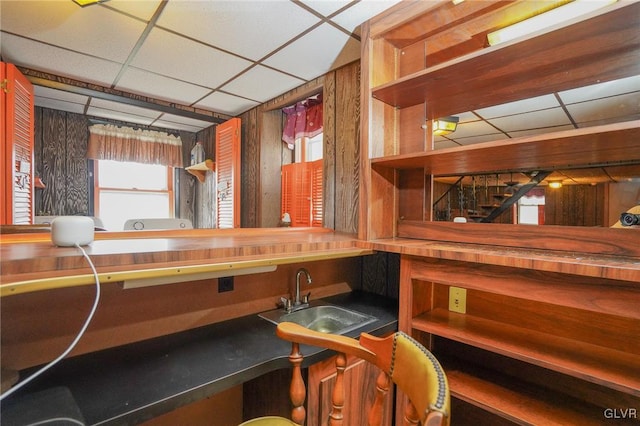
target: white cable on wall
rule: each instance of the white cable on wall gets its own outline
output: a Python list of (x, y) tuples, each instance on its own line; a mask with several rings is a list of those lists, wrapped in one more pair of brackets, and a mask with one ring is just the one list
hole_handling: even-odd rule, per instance
[(63, 359), (72, 351), (84, 334), (96, 311), (100, 297), (100, 284), (98, 274), (92, 261), (83, 248), (78, 244), (74, 244), (80, 250), (90, 266), (95, 277), (96, 291), (94, 302), (90, 312), (82, 327), (75, 338), (65, 351), (55, 359), (27, 378), (8, 390), (0, 396), (0, 402), (30, 382)]

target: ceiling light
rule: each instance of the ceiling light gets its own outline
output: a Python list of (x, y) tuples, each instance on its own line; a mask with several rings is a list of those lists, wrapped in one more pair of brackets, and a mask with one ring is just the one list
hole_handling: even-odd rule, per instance
[(83, 7), (95, 4), (102, 3), (107, 1), (109, 0), (71, 0), (75, 3), (82, 7)]
[(550, 181), (548, 184), (549, 187), (555, 189), (561, 188), (562, 186), (562, 182), (560, 181)]
[(449, 134), (455, 131), (457, 127), (459, 121), (459, 117), (451, 116), (439, 118), (433, 121), (433, 135), (439, 136)]
[(488, 34), (487, 38), (490, 46), (506, 42), (525, 35), (541, 30), (601, 8), (617, 1), (618, 0), (575, 0), (571, 2), (512, 25)]

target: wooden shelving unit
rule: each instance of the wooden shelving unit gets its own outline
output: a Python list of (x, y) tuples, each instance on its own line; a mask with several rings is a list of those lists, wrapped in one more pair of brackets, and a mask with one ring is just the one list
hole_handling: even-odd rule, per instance
[[(598, 11), (504, 45), (485, 47), (484, 35), (504, 24), (505, 17), (524, 12), (533, 2), (402, 2), (362, 26), (362, 57), (360, 239), (370, 241), (375, 249), (401, 253), (399, 327), (427, 345), (446, 368), (457, 410), (474, 412), (473, 424), (606, 424), (605, 409), (640, 407), (640, 310), (640, 256), (637, 231), (603, 228), (533, 227), (525, 225), (433, 222), (434, 177), (538, 170), (542, 171), (610, 165), (640, 165), (640, 124), (637, 120), (431, 151), (432, 135), (420, 125), (431, 119), (627, 77), (640, 75), (640, 2), (618, 2)], [(448, 311), (448, 292), (451, 285), (467, 290), (466, 313)], [(637, 418), (615, 418), (616, 424), (637, 424)], [(460, 424), (452, 412), (452, 425)]]
[[(639, 73), (637, 47), (632, 40), (637, 37), (637, 30), (640, 26), (639, 5), (628, 6), (621, 4), (616, 8), (594, 14), (591, 18), (568, 22), (529, 39), (507, 43), (480, 50), (375, 87), (372, 91), (373, 97), (397, 108), (403, 108), (424, 103), (428, 103), (427, 117), (431, 119), (469, 110), (494, 105), (497, 98), (502, 102), (509, 102), (578, 86), (620, 78)], [(522, 78), (522, 69), (528, 70), (526, 79)]]

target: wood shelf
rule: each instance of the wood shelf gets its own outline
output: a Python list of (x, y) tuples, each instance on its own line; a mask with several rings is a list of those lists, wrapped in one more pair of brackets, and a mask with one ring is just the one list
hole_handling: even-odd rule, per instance
[(530, 397), (526, 384), (511, 380), (512, 386), (508, 387), (485, 380), (456, 368), (448, 368), (446, 362), (444, 366), (451, 389), (451, 395), (463, 401), (506, 419), (519, 424), (545, 425), (550, 426), (554, 425), (561, 426), (569, 424), (592, 425), (602, 425), (602, 410), (594, 406), (588, 412), (584, 413), (584, 405), (574, 404), (568, 404), (558, 405), (553, 399), (557, 394), (546, 391), (547, 400), (541, 400), (537, 397)]
[[(617, 163), (625, 164), (640, 157), (640, 120), (631, 121), (533, 136), (487, 142), (473, 145), (418, 153), (398, 155), (371, 159), (372, 166), (399, 169), (413, 169), (424, 168), (426, 173), (437, 175), (467, 175), (481, 173), (497, 173), (505, 171), (524, 171), (565, 168), (570, 164), (579, 164), (583, 167)], [(510, 168), (503, 170), (496, 170), (496, 164), (508, 164)]]
[(197, 178), (200, 183), (204, 183), (206, 176), (207, 171), (215, 171), (215, 162), (209, 159), (208, 159), (203, 162), (190, 166), (184, 169)]
[[(427, 114), (430, 119), (549, 93), (640, 74), (640, 63), (637, 56), (637, 30), (640, 26), (640, 3), (620, 2), (610, 8), (593, 14), (591, 18), (580, 21), (575, 20), (526, 40), (512, 42), (487, 48), (407, 76), (374, 88), (371, 93), (374, 98), (397, 108), (404, 108), (426, 102), (429, 106)], [(528, 70), (526, 79), (522, 78), (522, 70)]]
[(613, 389), (640, 396), (640, 358), (639, 356), (557, 336), (482, 318), (449, 312), (443, 309), (436, 309), (412, 319), (412, 328), (503, 355)]

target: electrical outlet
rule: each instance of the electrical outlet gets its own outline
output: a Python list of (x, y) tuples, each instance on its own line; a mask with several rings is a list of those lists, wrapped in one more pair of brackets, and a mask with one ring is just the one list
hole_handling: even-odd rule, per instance
[(455, 312), (462, 313), (466, 313), (467, 290), (463, 288), (455, 287), (451, 286), (449, 289), (449, 310)]
[(218, 291), (219, 293), (232, 291), (234, 290), (234, 277), (232, 276), (230, 277), (222, 277), (218, 278)]

